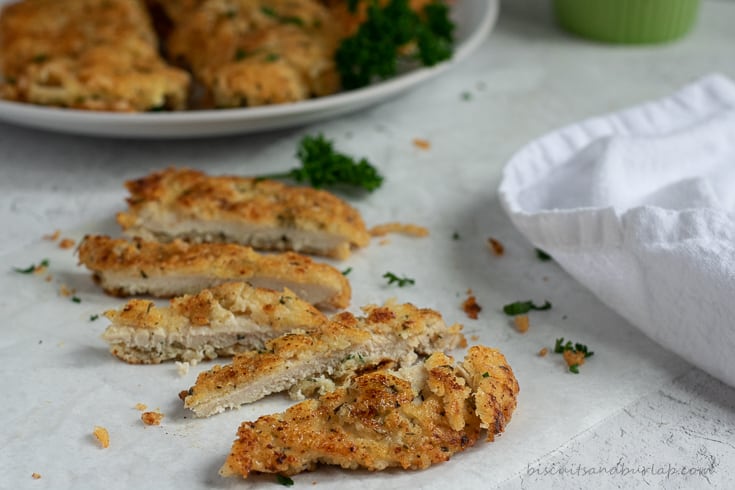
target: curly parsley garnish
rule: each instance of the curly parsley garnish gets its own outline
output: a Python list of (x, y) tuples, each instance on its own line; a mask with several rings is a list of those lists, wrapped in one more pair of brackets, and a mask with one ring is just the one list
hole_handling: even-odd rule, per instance
[(301, 162), (301, 166), (284, 173), (271, 174), (259, 177), (259, 179), (290, 179), (300, 182), (306, 182), (313, 187), (318, 188), (344, 185), (361, 188), (367, 191), (371, 192), (382, 185), (383, 179), (375, 167), (364, 158), (356, 161), (351, 157), (334, 150), (332, 142), (320, 134), (316, 137), (307, 136), (302, 139), (297, 150), (297, 156)]
[(503, 310), (506, 315), (513, 316), (519, 315), (526, 314), (532, 310), (542, 311), (543, 310), (547, 310), (552, 307), (551, 303), (547, 301), (541, 306), (536, 305), (531, 301), (519, 301), (512, 303), (508, 304), (503, 307)]
[(14, 267), (13, 270), (18, 273), (25, 274), (30, 274), (40, 269), (49, 267), (49, 259), (43, 259), (38, 265), (32, 264), (26, 268), (22, 268)]
[(381, 277), (388, 279), (388, 284), (397, 283), (398, 287), (403, 287), (409, 285), (414, 285), (416, 280), (404, 276), (402, 278), (391, 272), (387, 272)]
[[(449, 17), (449, 8), (443, 0), (436, 0), (428, 4), (420, 15), (411, 9), (408, 0), (390, 0), (385, 6), (381, 6), (377, 0), (369, 0), (366, 19), (355, 34), (343, 41), (337, 51), (335, 59), (344, 87), (349, 90), (365, 86), (376, 80), (389, 78), (397, 73), (397, 61), (407, 56), (401, 56), (401, 48), (411, 43), (415, 43), (417, 50), (410, 57), (417, 59), (425, 66), (432, 66), (451, 57), (453, 50), (453, 33), (455, 27)], [(347, 5), (353, 12), (358, 2), (353, 1)]]

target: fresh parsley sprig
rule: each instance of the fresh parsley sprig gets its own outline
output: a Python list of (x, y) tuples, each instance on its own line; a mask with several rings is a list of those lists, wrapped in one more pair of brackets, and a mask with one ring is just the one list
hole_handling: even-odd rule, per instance
[(505, 305), (503, 308), (504, 313), (509, 316), (515, 316), (519, 315), (526, 314), (532, 310), (542, 311), (543, 310), (549, 310), (552, 306), (549, 301), (545, 301), (543, 305), (540, 306), (536, 305), (531, 301), (519, 301)]
[(304, 182), (316, 188), (333, 187), (340, 185), (344, 185), (361, 188), (369, 192), (373, 191), (382, 185), (383, 177), (369, 161), (363, 158), (358, 161), (347, 155), (334, 151), (333, 142), (321, 135), (315, 136), (305, 136), (301, 141), (296, 155), (301, 162), (301, 167), (282, 173), (276, 173), (262, 176), (258, 179), (290, 179), (300, 182)]
[(408, 285), (415, 285), (415, 280), (411, 278), (405, 277), (399, 277), (395, 274), (391, 272), (387, 272), (381, 277), (388, 279), (388, 284), (397, 283), (398, 287), (404, 287)]

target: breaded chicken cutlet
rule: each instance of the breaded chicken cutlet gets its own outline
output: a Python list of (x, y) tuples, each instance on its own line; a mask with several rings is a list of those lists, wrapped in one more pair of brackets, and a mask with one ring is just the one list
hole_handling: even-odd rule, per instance
[(173, 25), (166, 43), (169, 58), (190, 69), (206, 90), (210, 105), (220, 108), (263, 105), (298, 101), (312, 97), (332, 94), (339, 90), (340, 83), (334, 60), (334, 54), (338, 44), (338, 30), (328, 10), (316, 0), (206, 0), (202, 1), (156, 0), (168, 14)]
[(141, 0), (27, 0), (5, 6), (0, 13), (0, 96), (9, 100), (82, 109), (129, 112), (165, 109), (183, 109), (187, 101), (190, 77), (187, 72), (167, 65), (158, 53), (158, 43), (145, 6)]
[(151, 240), (169, 241), (179, 238), (194, 242), (232, 242), (268, 250), (290, 250), (342, 259), (349, 257), (352, 247), (367, 246), (370, 238), (360, 214), (346, 202), (325, 191), (305, 187), (289, 186), (275, 181), (233, 176), (210, 176), (195, 170), (170, 168), (127, 183), (129, 210), (118, 214), (117, 219), (126, 235)]
[(260, 288), (254, 288), (244, 283), (227, 283), (210, 289), (206, 289), (195, 295), (187, 295), (172, 299), (169, 307), (157, 307), (152, 301), (136, 299), (130, 300), (122, 309), (106, 311), (105, 315), (111, 322), (103, 334), (103, 339), (109, 344), (111, 353), (122, 360), (134, 364), (155, 364), (169, 360), (194, 361), (232, 355), (253, 349), (262, 349), (268, 340), (286, 333), (296, 331), (302, 332), (320, 330), (328, 320), (323, 314), (287, 290), (281, 292)]
[(192, 244), (177, 240), (168, 243), (152, 242), (136, 238), (131, 241), (103, 236), (86, 236), (78, 248), (79, 262), (92, 271), (96, 280), (109, 295), (124, 296), (147, 294), (158, 297), (168, 297), (190, 294), (227, 282), (238, 281), (246, 282), (254, 286), (277, 290), (290, 289), (302, 299), (319, 307), (330, 308), (344, 308), (349, 305), (351, 290), (349, 282), (341, 272), (327, 264), (316, 263), (308, 257), (291, 252), (279, 254), (259, 254), (249, 247), (235, 244), (210, 243)]
[[(194, 411), (197, 416), (208, 416), (255, 401), (269, 394), (291, 389), (303, 381), (326, 377), (325, 382), (342, 381), (360, 370), (376, 366), (385, 361), (412, 363), (418, 354), (426, 354), (434, 351), (454, 348), (464, 343), (460, 325), (447, 326), (438, 312), (428, 309), (420, 309), (410, 304), (387, 303), (383, 306), (372, 305), (362, 308), (367, 316), (358, 318), (347, 312), (335, 315), (326, 327), (309, 334), (289, 334), (267, 342), (263, 350), (239, 353), (229, 365), (215, 367), (200, 374), (194, 386), (181, 394), (185, 407)], [(291, 392), (297, 399), (302, 394)]]
[(263, 416), (253, 422), (242, 422), (230, 453), (220, 471), (223, 476), (239, 475), (246, 478), (253, 473), (275, 473), (290, 475), (315, 468), (319, 464), (337, 465), (349, 469), (364, 468), (375, 471), (393, 467), (416, 470), (449, 460), (452, 455), (474, 445), (479, 438), (482, 429), (487, 429), (488, 441), (503, 432), (515, 409), (518, 384), (504, 356), (497, 350), (482, 346), (473, 346), (461, 365), (455, 365), (452, 358), (442, 353), (434, 353), (424, 362), (397, 371), (381, 370), (357, 376), (348, 385), (320, 397), (302, 402), (279, 414)]

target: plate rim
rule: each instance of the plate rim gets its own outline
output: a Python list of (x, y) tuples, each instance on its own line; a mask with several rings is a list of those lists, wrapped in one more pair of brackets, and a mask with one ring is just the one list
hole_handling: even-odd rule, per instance
[(499, 10), (499, 0), (462, 0), (455, 8), (474, 2), (477, 6), (485, 5), (484, 14), (475, 28), (457, 46), (452, 59), (434, 66), (415, 69), (405, 74), (359, 89), (293, 103), (247, 108), (219, 109), (167, 112), (122, 113), (104, 111), (93, 111), (43, 106), (14, 101), (0, 100), (0, 120), (10, 124), (62, 133), (124, 138), (138, 137), (147, 139), (205, 137), (252, 133), (295, 126), (357, 111), (374, 102), (387, 100), (425, 81), (434, 77), (465, 60), (479, 48), (496, 23)]

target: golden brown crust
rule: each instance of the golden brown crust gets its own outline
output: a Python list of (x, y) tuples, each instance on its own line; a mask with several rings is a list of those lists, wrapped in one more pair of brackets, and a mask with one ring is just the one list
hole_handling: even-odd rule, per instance
[(182, 70), (168, 66), (159, 55), (157, 41), (144, 5), (140, 0), (27, 0), (5, 6), (0, 14), (0, 96), (10, 100), (83, 109), (115, 111), (144, 111), (154, 109), (183, 109), (186, 102), (190, 76)]
[(340, 85), (333, 58), (337, 43), (337, 34), (330, 12), (315, 0), (223, 0), (192, 2), (164, 1), (164, 10), (170, 12), (175, 25), (168, 39), (168, 55), (189, 67), (208, 91), (215, 107), (253, 106), (298, 101), (309, 97), (326, 95), (336, 92)]
[(288, 389), (302, 380), (323, 375), (339, 380), (349, 377), (359, 370), (388, 361), (405, 362), (413, 360), (417, 354), (424, 354), (440, 349), (450, 349), (458, 346), (464, 339), (460, 332), (461, 325), (447, 327), (438, 312), (428, 309), (420, 309), (410, 304), (388, 304), (381, 306), (370, 305), (364, 308), (366, 316), (358, 318), (348, 312), (337, 314), (322, 330), (309, 334), (289, 334), (267, 342), (264, 349), (237, 354), (229, 365), (215, 367), (200, 374), (184, 400), (186, 406), (200, 416), (206, 416), (256, 400), (268, 394)]
[(366, 246), (370, 238), (360, 214), (346, 202), (325, 191), (304, 187), (289, 186), (276, 181), (234, 176), (210, 176), (195, 170), (171, 168), (125, 183), (130, 193), (128, 212), (118, 213), (118, 222), (129, 235), (151, 235), (164, 240), (183, 236), (202, 241), (235, 241), (258, 248), (318, 253), (337, 258), (346, 258), (350, 253), (350, 248)]
[(152, 301), (137, 299), (130, 300), (122, 309), (106, 311), (105, 315), (111, 322), (103, 337), (110, 345), (111, 352), (116, 356), (130, 363), (157, 363), (168, 360), (196, 361), (260, 347), (267, 340), (292, 331), (309, 331), (322, 328), (327, 318), (312, 306), (298, 298), (287, 290), (279, 292), (262, 288), (254, 288), (244, 283), (227, 283), (210, 289), (206, 289), (195, 295), (187, 295), (171, 299), (169, 307), (157, 307)]
[[(464, 364), (481, 365), (490, 374), (477, 383), (472, 377), (468, 380), (463, 369), (455, 365), (452, 358), (438, 352), (410, 371), (394, 372), (383, 370), (362, 375), (353, 379), (349, 385), (322, 396), (317, 400), (304, 401), (279, 414), (263, 416), (256, 421), (242, 423), (230, 453), (220, 471), (223, 476), (241, 475), (246, 478), (251, 473), (278, 473), (290, 475), (313, 468), (319, 463), (330, 464), (352, 469), (362, 467), (375, 471), (395, 466), (405, 469), (424, 469), (433, 464), (447, 461), (454, 454), (474, 445), (486, 420), (509, 420), (515, 403), (493, 404), (494, 398), (506, 396), (494, 391), (488, 379), (496, 373), (494, 362), (505, 361), (494, 349), (473, 347)], [(503, 378), (495, 383), (502, 389), (516, 380), (499, 366)], [(474, 408), (477, 402), (493, 410), (484, 410), (481, 414)], [(505, 427), (497, 425), (490, 429), (497, 433)]]
[(264, 255), (256, 252), (248, 246), (216, 243), (192, 244), (178, 240), (168, 243), (153, 242), (136, 238), (131, 241), (103, 236), (86, 236), (78, 249), (79, 261), (96, 275), (107, 293), (119, 296), (146, 294), (162, 297), (194, 293), (199, 290), (230, 281), (245, 281), (255, 286), (266, 286), (273, 289), (289, 288), (310, 303), (329, 308), (344, 308), (349, 305), (351, 290), (349, 282), (341, 272), (327, 264), (316, 263), (308, 257), (292, 252)]

